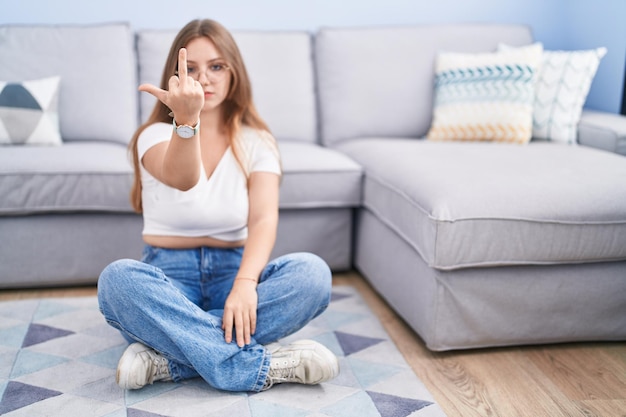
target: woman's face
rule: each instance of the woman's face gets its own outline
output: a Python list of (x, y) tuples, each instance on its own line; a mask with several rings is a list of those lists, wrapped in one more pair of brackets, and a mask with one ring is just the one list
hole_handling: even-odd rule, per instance
[(218, 108), (227, 96), (232, 75), (227, 63), (213, 43), (207, 37), (200, 37), (192, 40), (186, 45), (187, 53), (187, 59), (188, 75), (199, 81), (203, 88), (205, 103), (202, 111), (209, 111)]

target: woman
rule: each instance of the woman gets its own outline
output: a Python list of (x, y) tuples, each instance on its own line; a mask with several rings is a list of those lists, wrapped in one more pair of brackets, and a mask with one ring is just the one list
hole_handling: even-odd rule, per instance
[(287, 255), (268, 262), (275, 240), (278, 218), (278, 202), (281, 167), (276, 143), (252, 103), (250, 82), (236, 43), (226, 29), (213, 20), (191, 21), (179, 33), (172, 44), (159, 88), (148, 84), (140, 85), (139, 90), (154, 95), (158, 101), (148, 121), (138, 129), (129, 146), (134, 159), (135, 181), (131, 196), (134, 208), (144, 216), (143, 238), (146, 244), (142, 261), (122, 260), (112, 263), (101, 274), (98, 285), (100, 308), (108, 323), (120, 330), (131, 344), (122, 355), (117, 368), (117, 383), (125, 389), (137, 389), (159, 380), (180, 380), (200, 376), (215, 388), (230, 391), (260, 391), (282, 382), (316, 384), (334, 378), (339, 372), (337, 359), (326, 347), (307, 339), (282, 347), (272, 343), (295, 332), (324, 311), (330, 300), (331, 276), (328, 266), (317, 256), (304, 253)]

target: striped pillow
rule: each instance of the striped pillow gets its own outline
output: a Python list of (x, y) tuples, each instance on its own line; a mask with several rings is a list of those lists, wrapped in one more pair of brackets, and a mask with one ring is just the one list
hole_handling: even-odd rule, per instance
[(532, 134), (532, 120), (536, 73), (541, 61), (543, 48), (541, 44), (535, 44), (530, 47), (491, 53), (440, 53), (437, 58), (435, 84), (435, 100), (432, 125), (427, 135), (428, 139), (434, 141), (447, 141), (452, 140), (505, 142), (523, 144), (530, 142)]

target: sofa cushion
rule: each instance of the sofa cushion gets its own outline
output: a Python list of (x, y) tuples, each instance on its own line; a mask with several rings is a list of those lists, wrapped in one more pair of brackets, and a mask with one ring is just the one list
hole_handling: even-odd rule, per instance
[(413, 246), (429, 266), (443, 270), (479, 266), (550, 264), (622, 260), (626, 259), (626, 188), (623, 181), (626, 176), (626, 159), (615, 154), (584, 147), (567, 147), (547, 142), (533, 142), (524, 147), (485, 143), (433, 142), (421, 140), (380, 138), (345, 142), (338, 147), (364, 166), (366, 173), (364, 189), (364, 206)]
[(525, 144), (531, 140), (533, 123), (533, 107), (536, 78), (543, 51), (542, 45), (537, 43), (531, 46), (499, 52), (471, 53), (443, 52), (438, 55), (436, 65), (434, 114), (432, 124), (427, 135), (429, 140), (440, 141), (452, 140), (505, 142)]
[(280, 209), (356, 207), (361, 204), (361, 192), (362, 170), (360, 166), (345, 155), (335, 150), (317, 145), (295, 141), (283, 141), (279, 143), (283, 167), (283, 176), (281, 186)]
[[(273, 133), (278, 140), (294, 140), (312, 143), (317, 142), (317, 122), (315, 88), (314, 84), (311, 41), (310, 35), (305, 32), (233, 32), (233, 36), (238, 45), (244, 60), (252, 84), (254, 101), (260, 114), (268, 124)], [(159, 85), (165, 61), (176, 31), (140, 30), (137, 34), (137, 41), (140, 83), (150, 83)], [(143, 93), (140, 98), (142, 121), (146, 120), (153, 108), (156, 100), (153, 96)]]
[[(126, 147), (112, 143), (71, 142), (55, 148), (23, 147), (6, 147), (0, 153), (0, 201), (0, 215), (12, 215), (49, 212), (87, 211), (132, 212), (129, 201), (129, 195), (132, 178), (132, 169), (128, 159)], [(335, 150), (308, 143), (284, 141), (280, 143), (283, 171), (280, 201), (280, 209), (355, 207), (360, 204), (362, 168), (349, 158)]]
[(57, 147), (4, 147), (0, 153), (0, 193), (3, 197), (0, 201), (0, 215), (17, 215), (34, 213), (80, 211), (132, 212), (129, 199), (129, 194), (132, 178), (132, 169), (127, 156), (126, 146), (110, 142), (69, 142)]
[(42, 79), (19, 82), (8, 82), (0, 81), (0, 145), (60, 145), (62, 142), (59, 128), (58, 109), (58, 96), (60, 77), (50, 77)]
[(130, 27), (125, 24), (103, 24), (94, 26), (64, 25), (0, 26), (0, 80), (22, 81), (59, 75), (62, 81), (59, 99), (59, 113), (61, 134), (64, 141), (94, 140), (128, 143), (137, 125), (136, 64)]
[(432, 119), (434, 71), (436, 54), (442, 50), (473, 53), (495, 51), (500, 41), (517, 46), (532, 43), (532, 36), (528, 27), (521, 25), (474, 24), (451, 24), (447, 25), (426, 25), (411, 27), (365, 28), (338, 29), (332, 28), (321, 29), (316, 37), (316, 72), (318, 79), (322, 142), (328, 146), (345, 139), (371, 137), (423, 137), (427, 132)]
[[(577, 143), (577, 126), (580, 120), (583, 107), (601, 59), (607, 52), (606, 48), (597, 48), (589, 50), (569, 51), (544, 51), (542, 55), (542, 64), (538, 73), (534, 104), (533, 123), (533, 138), (555, 141), (570, 144)], [(516, 49), (525, 49), (529, 47), (513, 48), (502, 43), (498, 48), (505, 51)]]

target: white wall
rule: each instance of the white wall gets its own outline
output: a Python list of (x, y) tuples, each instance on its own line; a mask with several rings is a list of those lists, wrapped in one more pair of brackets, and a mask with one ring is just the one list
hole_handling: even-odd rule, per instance
[(608, 50), (607, 54), (602, 60), (595, 78), (587, 100), (586, 106), (590, 108), (619, 113), (621, 108), (624, 78), (626, 67), (626, 0), (565, 0), (567, 7), (564, 12), (563, 21), (565, 21), (563, 49), (584, 49), (605, 46)]
[(488, 22), (529, 24), (536, 39), (542, 41), (547, 49), (573, 49), (605, 46), (610, 50), (602, 62), (587, 103), (588, 107), (618, 113), (620, 108), (626, 49), (626, 0), (263, 0), (86, 0), (0, 0), (0, 24), (57, 24), (76, 23), (80, 24), (119, 21), (129, 22), (136, 29), (178, 29), (191, 19), (209, 17), (219, 21), (231, 30), (303, 30), (314, 32), (322, 26), (357, 26), (404, 25), (455, 22)]
[[(219, 21), (231, 29), (307, 30), (314, 31), (321, 26), (342, 26), (387, 25), (465, 21), (532, 22), (540, 13), (555, 16), (563, 0), (433, 0), (429, 1), (411, 0), (263, 0), (97, 0), (0, 0), (2, 13), (0, 22), (21, 23), (90, 23), (108, 21), (130, 21), (135, 28), (177, 28), (194, 18), (209, 17)], [(548, 19), (542, 26), (550, 27)]]

